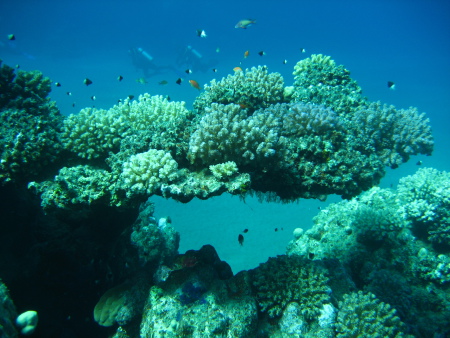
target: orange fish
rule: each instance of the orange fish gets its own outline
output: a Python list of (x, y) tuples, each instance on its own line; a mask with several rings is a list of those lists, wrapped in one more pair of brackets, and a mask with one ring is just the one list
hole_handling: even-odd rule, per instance
[(189, 80), (190, 85), (195, 88), (199, 90), (201, 90), (201, 89), (197, 81), (193, 80)]
[(247, 51), (249, 50), (245, 51), (244, 56), (244, 58), (247, 58), (249, 55), (249, 51)]
[(235, 72), (241, 72), (242, 70), (242, 68), (240, 67), (234, 67), (233, 70)]

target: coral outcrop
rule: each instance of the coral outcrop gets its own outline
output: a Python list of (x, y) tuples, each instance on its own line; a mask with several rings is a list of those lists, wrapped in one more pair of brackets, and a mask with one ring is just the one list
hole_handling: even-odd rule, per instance
[[(314, 219), (314, 226), (305, 232), (297, 231), (295, 240), (290, 243), (287, 253), (320, 260), (338, 259), (360, 290), (374, 294), (379, 300), (390, 305), (407, 328), (398, 327), (400, 331), (420, 337), (426, 337), (449, 330), (450, 312), (446, 304), (450, 302), (448, 287), (450, 280), (450, 248), (447, 235), (447, 210), (449, 174), (428, 168), (422, 168), (415, 174), (401, 179), (397, 191), (374, 188), (349, 201), (333, 204), (319, 213)], [(352, 332), (358, 332), (357, 324), (352, 325), (353, 329), (348, 329), (346, 337), (353, 337)], [(353, 295), (346, 300), (362, 298), (369, 301), (372, 296)], [(386, 336), (395, 336), (394, 331), (386, 331)], [(378, 319), (373, 321), (377, 325), (385, 325)], [(350, 316), (340, 320), (351, 323)], [(338, 300), (342, 302), (342, 297), (337, 295)], [(392, 317), (386, 312), (385, 318)], [(373, 325), (371, 331), (377, 328)]]
[(0, 126), (0, 154), (1, 158), (0, 165), (0, 183), (17, 182), (26, 182), (31, 179), (42, 178), (45, 169), (57, 159), (62, 147), (59, 140), (59, 133), (61, 126), (62, 118), (54, 102), (47, 97), (51, 90), (50, 79), (44, 77), (42, 73), (37, 71), (20, 71), (16, 73), (14, 69), (0, 63)]

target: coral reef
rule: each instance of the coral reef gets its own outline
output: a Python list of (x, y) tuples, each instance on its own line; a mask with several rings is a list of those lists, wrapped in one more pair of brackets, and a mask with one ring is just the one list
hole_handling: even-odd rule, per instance
[(277, 151), (278, 142), (280, 143), (278, 131), (280, 127), (280, 121), (274, 116), (263, 111), (259, 111), (248, 117), (245, 111), (235, 104), (227, 105), (221, 105), (214, 103), (210, 107), (206, 108), (206, 113), (199, 123), (197, 128), (190, 138), (189, 145), (188, 158), (191, 162), (200, 165), (210, 165), (222, 163), (228, 161), (234, 161), (238, 167), (243, 166), (250, 166), (254, 167), (269, 162), (273, 158)]
[[(314, 219), (314, 226), (305, 232), (297, 231), (294, 240), (288, 245), (288, 253), (315, 260), (338, 259), (359, 290), (372, 293), (381, 301), (395, 308), (398, 316), (406, 325), (404, 332), (419, 337), (426, 337), (447, 332), (450, 315), (447, 305), (450, 301), (448, 286), (450, 279), (450, 248), (445, 236), (446, 203), (449, 178), (447, 173), (426, 168), (422, 168), (414, 175), (402, 179), (397, 191), (374, 188), (349, 201), (333, 204), (319, 213)], [(337, 292), (336, 297), (339, 301), (343, 300), (342, 295)], [(436, 232), (443, 236), (439, 240), (435, 240)], [(436, 230), (443, 225), (443, 231)], [(330, 284), (334, 292), (336, 287)]]
[(153, 209), (153, 205), (148, 202), (141, 204), (140, 213), (138, 218), (133, 226), (131, 236), (131, 243), (137, 248), (140, 262), (140, 264), (144, 265), (150, 262), (156, 262), (159, 264), (169, 264), (178, 252), (179, 242), (179, 234), (172, 225), (170, 219), (166, 218), (162, 218), (157, 221), (152, 217)]
[(54, 102), (50, 101), (47, 97), (50, 92), (50, 80), (37, 71), (19, 71), (15, 73), (14, 69), (3, 64), (0, 68), (0, 86), (1, 90), (0, 97), (0, 153), (1, 157), (0, 168), (0, 183), (17, 182), (26, 182), (31, 179), (37, 178), (45, 173), (45, 169), (56, 160), (61, 150), (59, 135), (62, 119)]
[(131, 194), (135, 192), (150, 195), (159, 187), (163, 184), (169, 183), (175, 180), (178, 176), (178, 164), (172, 157), (170, 153), (166, 153), (161, 150), (151, 149), (146, 152), (131, 156), (129, 160), (123, 164), (123, 171), (121, 176), (123, 183), (128, 189), (126, 189)]
[(364, 153), (369, 149), (373, 149), (385, 165), (394, 168), (409, 160), (411, 155), (422, 154), (431, 155), (434, 144), (429, 122), (424, 113), (420, 114), (414, 107), (407, 110), (397, 110), (392, 106), (382, 105), (379, 103), (372, 103), (366, 108), (361, 109), (357, 111), (349, 117), (349, 129), (353, 131), (353, 137), (365, 139), (362, 143)]
[(340, 114), (356, 111), (361, 107), (366, 105), (367, 100), (362, 95), (362, 91), (358, 84), (350, 76), (350, 72), (341, 65), (337, 65), (331, 57), (320, 54), (314, 54), (310, 57), (300, 61), (295, 65), (293, 74), (295, 79), (294, 84), (294, 92), (291, 98), (296, 102), (302, 102), (320, 104), (327, 106), (337, 113)]
[(399, 196), (402, 200), (403, 204), (400, 211), (405, 218), (412, 222), (414, 232), (419, 238), (427, 240), (436, 245), (442, 245), (450, 249), (450, 173), (430, 168), (421, 168), (413, 175), (402, 178), (398, 186)]
[(175, 142), (174, 135), (179, 132), (189, 113), (185, 106), (184, 102), (170, 102), (161, 96), (151, 96), (147, 93), (139, 96), (138, 100), (132, 101), (128, 98), (108, 110), (100, 110), (88, 108), (81, 110), (79, 114), (70, 116), (64, 120), (64, 125), (61, 137), (65, 148), (75, 153), (80, 157), (90, 159), (107, 156), (109, 151), (117, 152), (123, 139), (144, 132), (150, 132), (153, 136), (153, 140), (146, 146), (157, 148), (166, 147)]
[[(385, 173), (385, 166), (396, 167), (418, 153), (430, 155), (434, 147), (428, 120), (414, 109), (400, 110), (377, 103), (369, 104), (361, 95), (361, 90), (346, 70), (328, 57), (314, 55), (296, 65), (294, 87), (284, 88), (283, 78), (277, 73), (269, 73), (265, 66), (237, 72), (218, 82), (212, 81), (194, 103), (195, 113), (186, 109), (184, 102), (170, 102), (161, 96), (141, 95), (137, 101), (127, 99), (108, 110), (83, 109), (79, 114), (66, 117), (61, 137), (63, 145), (72, 156), (67, 159), (72, 167), (57, 175), (58, 183), (57, 188), (52, 181), (32, 184), (44, 198), (43, 205), (57, 205), (70, 210), (74, 204), (87, 206), (94, 202), (123, 208), (134, 207), (151, 195), (155, 194), (187, 202), (196, 197), (204, 199), (226, 192), (240, 195), (255, 194), (262, 199), (287, 202), (303, 198), (325, 199), (327, 195), (336, 194), (348, 199), (378, 184)], [(87, 180), (75, 184), (65, 172), (78, 172), (81, 165), (86, 166), (82, 176)], [(314, 87), (323, 88), (320, 95), (305, 99), (303, 91)], [(89, 186), (89, 198), (86, 193), (75, 191)], [(63, 191), (63, 198), (54, 195), (54, 191)], [(99, 184), (97, 177), (105, 176), (103, 184)], [(65, 192), (67, 186), (73, 186), (70, 194)], [(65, 176), (68, 180), (66, 185), (62, 181)]]
[(366, 294), (359, 292), (346, 295), (343, 296), (343, 301), (339, 302), (339, 311), (337, 317), (336, 325), (337, 337), (343, 338), (362, 337), (409, 337), (402, 332), (404, 326), (400, 319), (396, 314), (395, 309), (392, 309), (389, 305), (379, 301), (374, 295), (370, 293)]
[(284, 309), (289, 303), (296, 302), (300, 307), (300, 314), (307, 320), (311, 320), (313, 317), (318, 315), (323, 304), (329, 302), (329, 297), (328, 293), (330, 290), (327, 284), (328, 280), (324, 273), (326, 270), (315, 262), (295, 256), (279, 256), (276, 258), (271, 258), (252, 271), (252, 278), (259, 306), (263, 312), (267, 312), (270, 317), (277, 317), (281, 315)]
[(267, 66), (258, 66), (257, 68), (253, 67), (244, 71), (238, 71), (217, 82), (214, 78), (209, 85), (205, 85), (205, 91), (198, 96), (194, 103), (194, 109), (200, 114), (213, 103), (224, 104), (235, 104), (252, 112), (260, 108), (265, 108), (273, 104), (279, 103), (284, 101), (284, 81), (282, 76), (278, 73), (268, 73)]

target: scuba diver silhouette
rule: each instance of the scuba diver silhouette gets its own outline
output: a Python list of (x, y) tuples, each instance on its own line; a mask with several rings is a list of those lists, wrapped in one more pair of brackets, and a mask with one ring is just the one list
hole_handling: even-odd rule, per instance
[(145, 78), (157, 75), (166, 73), (170, 71), (177, 71), (174, 67), (169, 65), (167, 66), (159, 66), (155, 64), (151, 55), (141, 48), (131, 48), (129, 51), (132, 61), (133, 65), (138, 69), (142, 70)]
[(177, 57), (176, 62), (177, 67), (182, 68), (182, 67), (187, 68), (195, 72), (201, 71), (202, 72), (206, 72), (211, 69), (215, 67), (218, 63), (218, 61), (213, 59), (206, 60), (200, 52), (188, 45)]

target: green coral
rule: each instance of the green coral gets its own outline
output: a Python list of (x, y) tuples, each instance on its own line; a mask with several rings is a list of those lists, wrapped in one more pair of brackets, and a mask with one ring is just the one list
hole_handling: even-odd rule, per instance
[(282, 76), (278, 73), (269, 73), (267, 66), (258, 66), (257, 68), (253, 67), (244, 71), (238, 71), (217, 82), (214, 78), (209, 85), (205, 85), (205, 91), (201, 93), (194, 103), (194, 108), (198, 113), (203, 113), (204, 109), (214, 103), (225, 104), (236, 104), (252, 112), (260, 108), (265, 108), (273, 104), (279, 103), (284, 101), (284, 81)]
[(47, 181), (40, 183), (32, 182), (27, 186), (35, 192), (41, 194), (41, 204), (45, 211), (63, 209), (68, 209), (69, 205), (79, 207), (85, 205), (90, 206), (96, 204), (110, 204), (113, 198), (113, 182), (111, 173), (103, 169), (95, 168), (88, 165), (80, 165), (73, 167), (63, 167), (55, 177), (54, 181)]
[(443, 245), (450, 248), (450, 173), (443, 171), (439, 171), (432, 168), (421, 168), (413, 175), (402, 178), (398, 186), (399, 196), (403, 200), (403, 205), (400, 211), (402, 215), (413, 223), (413, 229), (415, 234), (419, 237), (427, 240), (436, 245)]
[(329, 302), (329, 297), (328, 293), (330, 289), (327, 285), (328, 279), (325, 275), (325, 270), (316, 262), (301, 258), (297, 256), (284, 256), (286, 255), (270, 259), (252, 271), (252, 282), (261, 311), (267, 312), (270, 317), (279, 317), (287, 305), (292, 302), (298, 303), (301, 307), (300, 312), (305, 318), (310, 320), (315, 316), (319, 315), (323, 304)]
[(54, 102), (50, 101), (47, 97), (50, 92), (50, 80), (37, 71), (28, 72), (19, 71), (16, 75), (13, 68), (3, 65), (0, 69), (0, 152), (1, 157), (0, 168), (0, 182), (27, 181), (45, 173), (44, 169), (57, 159), (61, 149), (58, 132), (61, 126), (62, 119)]
[(162, 96), (151, 96), (147, 93), (139, 96), (138, 100), (132, 101), (128, 98), (108, 110), (100, 110), (88, 108), (81, 110), (79, 114), (71, 115), (64, 120), (62, 139), (65, 148), (76, 153), (79, 157), (90, 159), (107, 156), (110, 151), (115, 152), (119, 151), (122, 141), (139, 133), (141, 141), (147, 134), (151, 134), (148, 147), (160, 148), (170, 146), (174, 149), (177, 136), (190, 113), (185, 107), (185, 102), (170, 102)]
[(362, 337), (379, 338), (392, 337), (399, 338), (408, 336), (403, 333), (404, 325), (396, 314), (396, 310), (390, 307), (390, 305), (380, 301), (371, 293), (365, 294), (361, 292), (344, 295), (343, 301), (339, 302), (339, 310), (336, 322), (336, 337), (343, 338), (353, 338)]
[(431, 155), (434, 144), (429, 122), (424, 113), (420, 114), (415, 108), (397, 110), (394, 106), (381, 105), (378, 101), (377, 103), (372, 103), (366, 108), (361, 109), (348, 116), (347, 125), (348, 129), (355, 139), (363, 139), (358, 148), (365, 152), (374, 151), (385, 165), (395, 168), (401, 164), (409, 160), (411, 155), (422, 154)]
[(300, 61), (295, 65), (293, 74), (295, 78), (293, 100), (296, 102), (304, 102), (309, 103), (322, 104), (333, 109), (336, 113), (340, 114), (358, 110), (362, 106), (366, 105), (366, 98), (362, 96), (362, 91), (357, 82), (350, 77), (350, 72), (341, 65), (337, 65), (331, 57), (320, 54), (314, 54), (310, 57)]

